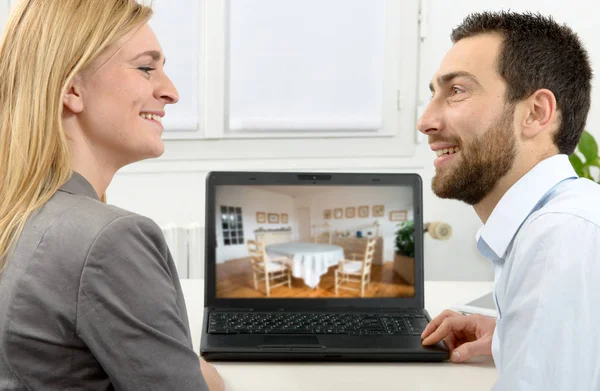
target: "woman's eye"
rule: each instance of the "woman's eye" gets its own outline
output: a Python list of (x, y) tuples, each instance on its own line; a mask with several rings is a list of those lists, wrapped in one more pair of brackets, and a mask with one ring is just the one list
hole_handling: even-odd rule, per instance
[(139, 67), (138, 69), (144, 72), (149, 75), (151, 71), (155, 70), (155, 68), (149, 67)]

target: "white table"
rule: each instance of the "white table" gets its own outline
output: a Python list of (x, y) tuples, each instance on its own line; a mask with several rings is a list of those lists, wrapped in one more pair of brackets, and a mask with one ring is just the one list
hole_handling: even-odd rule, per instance
[(337, 245), (313, 243), (291, 242), (287, 243), (280, 243), (269, 245), (265, 248), (268, 255), (280, 255), (288, 257), (292, 260), (292, 275), (297, 278), (302, 278), (307, 286), (313, 288), (317, 287), (321, 276), (327, 273), (328, 268), (339, 263), (344, 257), (344, 252), (342, 247)]
[[(463, 364), (441, 363), (277, 363), (245, 362), (213, 362), (223, 378), (228, 391), (313, 391), (328, 390), (356, 391), (375, 390), (379, 391), (392, 390), (430, 391), (435, 390), (453, 391), (489, 390), (496, 380), (497, 374), (491, 358), (486, 358)], [(425, 282), (425, 305), (432, 317), (446, 308), (469, 301), (492, 290), (493, 282)], [(183, 280), (181, 282), (186, 302), (194, 347), (199, 352), (204, 303), (203, 299), (204, 285), (203, 280)]]

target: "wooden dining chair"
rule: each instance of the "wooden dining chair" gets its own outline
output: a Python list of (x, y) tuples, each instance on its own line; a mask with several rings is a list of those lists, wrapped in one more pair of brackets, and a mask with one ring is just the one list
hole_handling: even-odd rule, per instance
[[(343, 289), (355, 291), (359, 291), (361, 297), (364, 297), (365, 288), (370, 284), (371, 278), (371, 268), (373, 261), (375, 250), (376, 238), (367, 239), (364, 254), (356, 254), (358, 253), (349, 254), (352, 259), (348, 260), (344, 259), (339, 263), (335, 271), (335, 294), (338, 295), (339, 289)], [(358, 282), (359, 287), (355, 287)]]
[(264, 243), (259, 241), (247, 240), (247, 246), (252, 266), (254, 286), (258, 291), (258, 282), (265, 280), (265, 286), (266, 296), (269, 297), (271, 289), (275, 287), (287, 284), (291, 289), (291, 270), (288, 264), (289, 259), (286, 257), (269, 257), (266, 253)]

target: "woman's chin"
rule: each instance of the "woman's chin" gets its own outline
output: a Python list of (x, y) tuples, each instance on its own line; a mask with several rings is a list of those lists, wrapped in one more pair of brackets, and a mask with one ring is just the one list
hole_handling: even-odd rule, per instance
[(157, 158), (161, 156), (164, 152), (165, 148), (164, 149), (164, 144), (161, 139), (160, 141), (147, 146), (143, 151), (138, 151), (132, 158), (130, 164), (135, 162), (144, 160)]
[(160, 137), (157, 139), (152, 140), (152, 143), (148, 145), (148, 153), (146, 158), (156, 158), (160, 157), (164, 153), (165, 147), (163, 140)]
[(152, 158), (157, 158), (163, 155), (165, 148), (164, 144), (161, 139), (160, 147), (159, 145), (155, 150), (153, 155)]

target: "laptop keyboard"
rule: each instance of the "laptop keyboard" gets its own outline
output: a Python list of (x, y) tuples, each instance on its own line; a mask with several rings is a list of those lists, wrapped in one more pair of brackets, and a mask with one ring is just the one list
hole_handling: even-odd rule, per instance
[(209, 334), (339, 334), (365, 336), (408, 335), (420, 335), (428, 323), (427, 319), (421, 314), (404, 312), (398, 313), (384, 313), (378, 314), (368, 313), (315, 313), (295, 312), (291, 313), (281, 312), (212, 312), (209, 317), (208, 330)]

